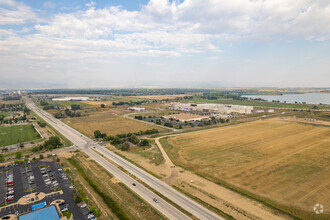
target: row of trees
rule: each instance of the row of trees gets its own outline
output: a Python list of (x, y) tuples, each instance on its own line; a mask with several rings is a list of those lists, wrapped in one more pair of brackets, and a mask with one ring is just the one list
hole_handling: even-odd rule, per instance
[(20, 100), (21, 98), (21, 96), (19, 95), (9, 95), (11, 96), (7, 96), (2, 99), (6, 101), (15, 100)]
[(127, 105), (132, 106), (137, 105), (141, 105), (147, 102), (145, 100), (141, 101), (133, 101), (131, 100), (128, 102), (121, 101), (117, 102), (116, 102), (111, 103), (115, 106)]
[(52, 150), (58, 148), (59, 148), (63, 145), (60, 140), (60, 138), (56, 136), (53, 136), (51, 137), (42, 144), (37, 146), (32, 149), (32, 152), (38, 152), (44, 150), (48, 150), (46, 151)]
[(131, 144), (133, 145), (145, 147), (150, 145), (149, 141), (146, 139), (140, 139), (136, 136), (139, 135), (149, 133), (158, 133), (158, 129), (152, 129), (150, 130), (142, 131), (135, 133), (119, 134), (115, 136), (109, 136), (108, 137), (106, 133), (103, 133), (98, 130), (94, 131), (94, 137), (98, 139), (102, 138), (104, 141), (108, 141), (119, 149), (124, 150), (124, 151), (129, 149)]
[(59, 111), (53, 114), (54, 117), (60, 119), (60, 118), (71, 117), (79, 117), (83, 114), (82, 113), (81, 111), (76, 111), (81, 109), (80, 105), (73, 104), (72, 106), (71, 104), (71, 110), (67, 108), (63, 111), (65, 112)]
[(23, 104), (1, 104), (0, 107), (0, 111), (2, 112), (17, 111), (23, 111), (25, 107), (25, 105)]

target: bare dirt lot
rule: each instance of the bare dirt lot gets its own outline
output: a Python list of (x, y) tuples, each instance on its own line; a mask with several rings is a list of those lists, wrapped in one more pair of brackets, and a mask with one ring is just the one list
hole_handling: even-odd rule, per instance
[(165, 129), (145, 123), (140, 122), (136, 120), (127, 119), (116, 114), (111, 110), (105, 110), (107, 111), (91, 112), (89, 116), (80, 117), (74, 118), (67, 118), (63, 119), (64, 122), (71, 126), (75, 128), (79, 131), (89, 136), (93, 136), (93, 132), (96, 130), (99, 130), (104, 133), (104, 132), (108, 135), (114, 135), (131, 132), (131, 133), (155, 128), (160, 131), (165, 131)]
[[(176, 136), (168, 139), (169, 146), (165, 149), (174, 163), (206, 177), (215, 182), (225, 183), (266, 199), (285, 206), (289, 209), (304, 210), (298, 215), (311, 217), (305, 211), (313, 212), (313, 206), (317, 203), (321, 203), (326, 207), (330, 207), (330, 179), (329, 175), (330, 163), (330, 127), (326, 126), (294, 122), (285, 120), (269, 119), (246, 123), (233, 126), (209, 130)], [(324, 212), (329, 213), (329, 209)]]

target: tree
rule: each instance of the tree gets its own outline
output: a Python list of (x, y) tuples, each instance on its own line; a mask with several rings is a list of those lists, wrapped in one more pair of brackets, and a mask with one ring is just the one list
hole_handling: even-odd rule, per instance
[(72, 104), (71, 107), (72, 110), (77, 110), (81, 109), (80, 105), (74, 104)]
[(150, 144), (148, 140), (146, 139), (142, 139), (140, 143), (138, 144), (141, 146), (149, 146)]
[(20, 144), (20, 148), (24, 148), (24, 143), (22, 141)]
[(24, 114), (29, 114), (30, 110), (30, 108), (29, 110), (26, 106), (23, 110), (24, 112)]
[(141, 116), (135, 116), (134, 118), (138, 120), (142, 120), (144, 118)]
[(40, 161), (42, 159), (44, 159), (44, 157), (41, 153), (39, 157)]
[(50, 137), (47, 141), (46, 140), (44, 144), (39, 146), (39, 150), (42, 150), (40, 149), (44, 148), (48, 150), (51, 150), (57, 148), (59, 148), (62, 144), (59, 138), (60, 137), (54, 136)]
[(38, 123), (41, 128), (42, 127), (46, 127), (47, 124), (43, 121), (39, 122)]
[(138, 144), (139, 142), (139, 140), (134, 134), (130, 136), (129, 141), (134, 144)]
[(74, 199), (76, 204), (80, 203), (82, 201), (82, 197), (81, 199), (80, 195), (79, 195), (74, 198), (76, 199)]
[(20, 159), (22, 157), (22, 153), (20, 152), (16, 152), (15, 158), (18, 159)]
[(4, 157), (1, 153), (0, 156), (0, 163), (4, 162)]
[(94, 133), (94, 137), (96, 138), (100, 138), (101, 134), (100, 130), (95, 130)]
[(120, 149), (123, 151), (127, 151), (128, 150), (130, 146), (128, 142), (123, 142), (125, 143), (121, 144)]
[(41, 106), (45, 106), (49, 104), (48, 103), (44, 101), (41, 100), (40, 103)]
[(105, 108), (105, 105), (103, 104), (101, 104), (101, 108)]
[(72, 111), (67, 108), (65, 110), (65, 114), (69, 117), (73, 116), (72, 115)]

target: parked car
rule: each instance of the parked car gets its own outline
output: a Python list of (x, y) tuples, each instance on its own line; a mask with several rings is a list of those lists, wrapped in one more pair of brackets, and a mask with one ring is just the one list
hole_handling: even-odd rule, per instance
[(8, 202), (13, 200), (13, 198), (7, 198), (6, 201)]

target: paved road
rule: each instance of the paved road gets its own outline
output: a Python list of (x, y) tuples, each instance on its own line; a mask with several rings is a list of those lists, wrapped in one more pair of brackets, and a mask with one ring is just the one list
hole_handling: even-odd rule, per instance
[[(97, 162), (116, 177), (128, 187), (161, 212), (170, 219), (189, 219), (186, 215), (162, 199), (150, 190), (138, 183), (132, 178), (100, 155), (102, 154), (120, 166), (169, 199), (184, 209), (200, 219), (224, 219), (204, 207), (186, 196), (177, 191), (165, 183), (141, 169), (132, 164), (114, 153), (106, 149), (59, 120), (56, 119), (48, 113), (38, 108), (31, 100), (26, 97), (23, 97), (28, 107), (32, 110), (71, 141), (79, 148), (86, 153)], [(157, 197), (160, 202), (156, 203), (152, 199)], [(100, 154), (99, 154), (92, 150), (93, 146)], [(134, 182), (136, 186), (131, 185)]]

